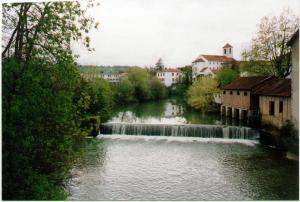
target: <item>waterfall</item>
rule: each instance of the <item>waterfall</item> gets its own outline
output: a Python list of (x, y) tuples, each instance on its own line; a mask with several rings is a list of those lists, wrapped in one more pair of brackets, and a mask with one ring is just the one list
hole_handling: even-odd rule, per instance
[(128, 135), (134, 135), (157, 136), (181, 136), (192, 137), (215, 138), (240, 139), (258, 139), (259, 135), (258, 131), (254, 129), (246, 127), (223, 126), (215, 125), (207, 125), (185, 124), (181, 125), (163, 124), (142, 124), (120, 123), (105, 123), (100, 126), (100, 134), (109, 135), (109, 134)]

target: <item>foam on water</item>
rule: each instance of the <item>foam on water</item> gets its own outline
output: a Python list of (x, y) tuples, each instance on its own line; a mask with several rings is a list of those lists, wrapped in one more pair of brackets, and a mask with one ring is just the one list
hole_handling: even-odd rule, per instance
[(243, 144), (249, 146), (254, 146), (260, 143), (259, 142), (258, 140), (237, 139), (233, 139), (215, 138), (209, 138), (189, 137), (184, 137), (168, 136), (170, 137), (164, 136), (150, 136), (130, 135), (123, 135), (113, 134), (111, 135), (98, 135), (97, 138), (100, 139), (111, 139), (132, 140), (136, 140), (155, 141), (164, 140), (167, 142), (183, 142), (188, 143), (192, 142), (207, 143), (214, 143), (233, 144), (237, 144), (235, 143)]

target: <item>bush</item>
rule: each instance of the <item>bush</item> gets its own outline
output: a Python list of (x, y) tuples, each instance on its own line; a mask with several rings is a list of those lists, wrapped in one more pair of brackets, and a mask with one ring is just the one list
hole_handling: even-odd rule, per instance
[(219, 91), (218, 90), (217, 88), (218, 84), (216, 80), (212, 78), (208, 77), (202, 77), (199, 79), (189, 88), (188, 93), (188, 104), (195, 108), (200, 110), (204, 112), (213, 110), (213, 94)]
[(296, 128), (294, 126), (291, 121), (288, 120), (281, 128), (280, 130), (280, 134), (279, 147), (284, 150), (288, 150), (296, 154), (299, 154), (299, 143), (298, 132)]
[(62, 189), (62, 185), (66, 177), (73, 158), (73, 147), (75, 140), (82, 135), (77, 129), (76, 121), (78, 117), (76, 115), (76, 109), (73, 103), (73, 97), (75, 88), (79, 83), (79, 74), (74, 66), (69, 64), (61, 64), (48, 66), (38, 61), (32, 61), (29, 65), (25, 66), (11, 59), (2, 62), (3, 68), (3, 95), (2, 99), (3, 107), (3, 132), (2, 137), (3, 153), (2, 157), (3, 163), (3, 182), (2, 193), (4, 199), (24, 200), (29, 199), (47, 200), (64, 199), (66, 195)]
[(236, 71), (232, 69), (228, 68), (224, 68), (217, 72), (216, 77), (217, 80), (221, 87), (223, 87), (235, 80), (239, 77), (239, 73)]

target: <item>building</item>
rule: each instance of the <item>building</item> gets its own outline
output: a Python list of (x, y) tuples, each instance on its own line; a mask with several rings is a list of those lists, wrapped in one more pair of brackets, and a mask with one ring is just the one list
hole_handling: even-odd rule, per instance
[(238, 68), (238, 61), (233, 58), (233, 47), (229, 44), (227, 43), (223, 48), (223, 55), (208, 55), (202, 54), (198, 57), (192, 62), (192, 74), (193, 80), (200, 76), (214, 76), (216, 72), (217, 71), (223, 67), (230, 67), (236, 69)]
[(121, 74), (119, 73), (103, 73), (101, 76), (102, 78), (108, 81), (113, 83), (118, 82), (120, 82), (121, 76)]
[(299, 29), (298, 29), (291, 38), (287, 44), (287, 45), (291, 47), (292, 51), (292, 63), (291, 82), (291, 95), (292, 115), (292, 120), (297, 129), (299, 129)]
[(221, 114), (232, 117), (232, 118), (245, 119), (249, 118), (251, 116), (260, 116), (262, 123), (265, 124), (272, 125), (279, 128), (288, 120), (291, 120), (292, 115), (291, 104), (291, 79), (285, 79), (277, 78), (273, 76), (266, 77), (262, 76), (255, 76), (253, 77), (241, 77), (226, 86), (222, 89), (221, 96)]
[(269, 79), (265, 82), (260, 84), (261, 85), (256, 86), (252, 93), (254, 95), (259, 97), (259, 110), (260, 116), (262, 123), (268, 125), (272, 125), (279, 128), (283, 126), (287, 120), (291, 120), (292, 116), (291, 103), (291, 79), (283, 79), (272, 77), (274, 78)]
[(255, 87), (261, 84), (266, 81), (272, 77), (257, 76), (253, 77), (241, 77), (237, 79), (231, 83), (222, 88), (221, 93), (221, 114), (223, 115), (230, 116), (234, 118), (245, 119), (253, 115), (257, 115), (259, 108), (259, 96), (252, 94)]
[(172, 68), (168, 68), (170, 69), (163, 69), (156, 72), (156, 75), (166, 87), (169, 87), (181, 80), (182, 74), (182, 72), (178, 69)]

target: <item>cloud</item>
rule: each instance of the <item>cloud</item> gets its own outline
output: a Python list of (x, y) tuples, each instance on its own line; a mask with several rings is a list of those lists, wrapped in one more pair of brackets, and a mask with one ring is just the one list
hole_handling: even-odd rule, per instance
[(166, 66), (180, 66), (190, 64), (192, 60), (200, 54), (222, 54), (221, 49), (224, 44), (228, 42), (234, 46), (234, 57), (240, 59), (241, 50), (250, 43), (251, 39), (254, 35), (257, 28), (256, 26), (264, 15), (279, 15), (284, 8), (289, 8), (294, 9), (295, 14), (299, 15), (298, 11), (299, 5), (297, 0), (225, 0), (117, 0), (102, 0), (100, 7), (95, 8), (89, 13), (93, 16), (100, 22), (100, 26), (99, 30), (91, 32), (91, 38), (92, 46), (97, 50), (93, 52), (87, 52), (79, 44), (74, 44), (74, 50), (81, 56), (77, 61), (82, 64), (113, 65), (134, 65), (145, 66), (154, 65), (158, 58), (162, 57)]

